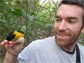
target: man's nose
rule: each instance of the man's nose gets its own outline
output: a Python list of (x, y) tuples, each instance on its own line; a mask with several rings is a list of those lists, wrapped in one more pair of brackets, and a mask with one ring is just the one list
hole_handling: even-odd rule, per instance
[(64, 20), (62, 21), (61, 22), (58, 29), (61, 31), (65, 31), (67, 28), (67, 24)]

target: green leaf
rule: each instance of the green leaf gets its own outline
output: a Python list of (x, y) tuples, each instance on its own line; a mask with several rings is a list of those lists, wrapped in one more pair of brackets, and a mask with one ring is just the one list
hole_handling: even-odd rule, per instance
[(33, 23), (40, 24), (44, 25), (46, 23), (43, 21), (36, 21)]
[(31, 22), (34, 18), (34, 15), (30, 16), (28, 16)]
[(26, 26), (24, 24), (21, 29), (21, 32), (22, 30), (25, 34), (26, 30)]
[(3, 22), (8, 24), (8, 22), (4, 19), (0, 19), (0, 22)]
[(55, 5), (55, 6), (57, 10), (57, 6), (56, 3), (52, 0), (51, 0), (54, 5)]
[(16, 10), (14, 11), (21, 12), (21, 10), (19, 9), (13, 9)]
[(34, 18), (34, 15), (32, 15), (30, 16), (27, 12), (27, 15), (31, 22)]
[[(31, 22), (34, 18), (34, 15), (32, 15), (30, 16), (27, 12), (27, 16), (30, 20)], [(22, 16), (26, 16), (26, 12), (22, 14), (24, 15)]]
[(48, 23), (44, 26), (47, 27), (53, 27), (54, 25), (50, 23)]
[(19, 16), (23, 16), (21, 12), (15, 11), (8, 10), (7, 13), (11, 14), (12, 15)]

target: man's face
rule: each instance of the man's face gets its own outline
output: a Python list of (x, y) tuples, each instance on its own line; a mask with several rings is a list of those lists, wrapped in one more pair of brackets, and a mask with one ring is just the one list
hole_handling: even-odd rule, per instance
[(82, 17), (83, 9), (80, 7), (75, 5), (63, 4), (58, 8), (56, 15), (56, 19), (54, 27), (54, 31), (56, 39), (56, 43), (60, 46), (62, 47), (67, 46), (73, 45), (77, 42), (76, 41), (78, 38), (81, 32), (82, 34), (84, 27), (82, 27)]

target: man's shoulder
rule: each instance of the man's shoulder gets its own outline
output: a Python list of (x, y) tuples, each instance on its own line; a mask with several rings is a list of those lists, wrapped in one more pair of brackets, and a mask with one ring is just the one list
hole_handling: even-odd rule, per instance
[(84, 46), (80, 44), (77, 43), (80, 51), (80, 54), (81, 58), (84, 58)]
[(51, 42), (52, 41), (55, 39), (53, 35), (52, 37), (48, 37), (43, 39), (39, 39), (34, 41), (29, 44), (32, 44), (37, 45), (38, 43), (38, 45)]
[(78, 43), (77, 42), (80, 52), (83, 53), (84, 53), (84, 46)]
[(48, 41), (52, 41), (53, 40), (55, 36), (51, 36), (43, 39), (39, 39), (32, 42), (43, 42), (46, 41), (44, 42)]
[(28, 45), (29, 47), (37, 49), (40, 48), (42, 48), (50, 46), (52, 43), (53, 45), (53, 43), (55, 40), (55, 36), (51, 36), (53, 37), (48, 37), (43, 39), (39, 39), (32, 42)]
[(84, 48), (84, 46), (78, 43), (77, 43), (80, 49), (83, 48)]

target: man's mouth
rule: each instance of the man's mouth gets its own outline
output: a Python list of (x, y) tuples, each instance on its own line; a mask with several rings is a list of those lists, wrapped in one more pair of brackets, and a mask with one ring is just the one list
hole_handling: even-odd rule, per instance
[(63, 34), (58, 34), (58, 35), (63, 36), (68, 36)]
[(61, 34), (57, 33), (57, 38), (59, 38), (63, 39), (68, 37), (69, 36), (65, 34)]

